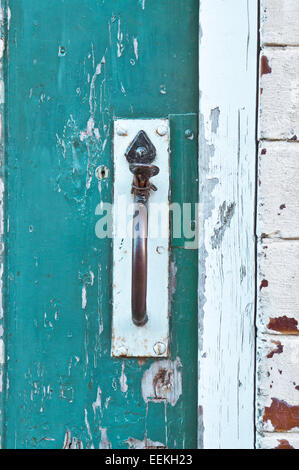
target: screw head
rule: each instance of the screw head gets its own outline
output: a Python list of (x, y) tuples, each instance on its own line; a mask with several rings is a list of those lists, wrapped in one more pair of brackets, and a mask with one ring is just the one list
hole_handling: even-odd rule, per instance
[(188, 139), (192, 140), (194, 137), (193, 131), (190, 129), (186, 129), (185, 132), (185, 137)]
[(153, 348), (153, 349), (155, 353), (155, 354), (159, 356), (164, 354), (166, 350), (166, 346), (165, 343), (161, 342), (156, 342)]
[(165, 136), (168, 132), (168, 130), (167, 126), (163, 125), (160, 125), (157, 129), (157, 134), (161, 136)]
[(116, 131), (117, 135), (122, 136), (127, 136), (128, 134), (127, 130), (123, 128), (119, 127), (117, 127)]

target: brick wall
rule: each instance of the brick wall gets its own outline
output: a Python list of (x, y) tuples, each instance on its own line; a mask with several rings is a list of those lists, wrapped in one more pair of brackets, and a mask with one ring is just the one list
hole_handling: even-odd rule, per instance
[(258, 333), (257, 346), (257, 448), (299, 448), (299, 142), (299, 4), (298, 0), (261, 0), (261, 47), (260, 70), (258, 179), (258, 209), (257, 232), (258, 237), (257, 322)]

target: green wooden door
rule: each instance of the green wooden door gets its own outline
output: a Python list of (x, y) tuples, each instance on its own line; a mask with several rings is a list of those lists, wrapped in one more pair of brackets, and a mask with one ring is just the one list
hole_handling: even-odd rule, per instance
[[(194, 448), (197, 441), (197, 250), (185, 248), (182, 240), (172, 240), (170, 258), (171, 313), (170, 318), (171, 354), (168, 360), (111, 359), (112, 271), (112, 240), (96, 238), (95, 227), (98, 217), (94, 211), (99, 203), (113, 201), (113, 172), (112, 151), (114, 118), (146, 118), (169, 117), (171, 128), (171, 200), (178, 202), (195, 202), (197, 197), (198, 27), (198, 0), (49, 0), (43, 3), (32, 0), (6, 0), (4, 7), (6, 45), (3, 64), (5, 86), (3, 170), (5, 185), (3, 336), (5, 352), (2, 370), (2, 448), (111, 448), (147, 447)], [(101, 182), (94, 176), (98, 165), (105, 165), (110, 172)], [(160, 397), (159, 390), (164, 387), (173, 387), (172, 399)], [(145, 377), (152, 379), (154, 393), (150, 397), (145, 389)], [(186, 132), (192, 129), (194, 140)]]

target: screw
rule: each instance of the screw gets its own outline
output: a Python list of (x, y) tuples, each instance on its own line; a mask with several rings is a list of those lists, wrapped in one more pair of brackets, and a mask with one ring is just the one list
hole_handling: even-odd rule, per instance
[(185, 132), (185, 137), (188, 139), (192, 140), (194, 137), (194, 135), (191, 129), (186, 129)]
[(157, 131), (158, 135), (163, 136), (165, 136), (168, 132), (168, 128), (164, 125), (160, 125), (157, 129)]
[(160, 342), (156, 342), (158, 343), (155, 343), (154, 347), (153, 347), (155, 354), (159, 356), (164, 354), (166, 350), (166, 346), (165, 343)]
[(136, 157), (137, 155), (138, 159), (142, 159), (144, 156), (145, 158), (145, 156), (147, 152), (145, 148), (143, 147), (138, 147), (136, 150)]
[(128, 134), (127, 130), (124, 129), (120, 127), (117, 127), (116, 131), (117, 135), (122, 136), (127, 136)]
[(58, 55), (60, 56), (64, 56), (66, 53), (66, 48), (63, 46), (59, 46), (59, 50)]

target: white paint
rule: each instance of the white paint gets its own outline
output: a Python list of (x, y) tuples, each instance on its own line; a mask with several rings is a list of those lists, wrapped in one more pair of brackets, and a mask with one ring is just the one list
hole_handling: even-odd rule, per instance
[[(113, 356), (155, 357), (154, 346), (158, 341), (166, 344), (166, 350), (160, 357), (166, 357), (168, 353), (168, 310), (169, 230), (169, 133), (161, 137), (156, 133), (156, 129), (161, 125), (169, 126), (168, 120), (164, 119), (146, 120), (115, 120), (114, 147), (114, 201), (119, 203), (114, 205), (113, 230), (114, 243), (113, 252), (113, 317), (112, 352)], [(133, 324), (131, 317), (131, 307), (132, 231), (132, 216), (126, 216), (127, 204), (132, 205), (131, 188), (133, 177), (129, 169), (129, 165), (125, 157), (125, 153), (129, 145), (140, 130), (144, 130), (152, 141), (158, 152), (154, 164), (160, 168), (160, 173), (151, 180), (159, 189), (150, 196), (149, 205), (149, 232), (155, 225), (155, 217), (154, 204), (164, 204), (163, 225), (164, 229), (156, 238), (148, 237), (148, 281), (147, 304), (149, 320), (145, 326), (139, 328)], [(127, 130), (127, 135), (119, 136), (115, 130), (119, 127)], [(164, 251), (158, 254), (157, 247), (164, 247)], [(124, 208), (121, 207), (121, 201), (124, 201)]]
[[(283, 337), (275, 337), (268, 335), (264, 335), (259, 338), (257, 352), (257, 371), (258, 383), (257, 406), (257, 427), (260, 432), (274, 430), (271, 420), (263, 420), (265, 407), (270, 407), (272, 402), (273, 398), (282, 401), (290, 406), (299, 406), (299, 389), (295, 388), (299, 385), (298, 367), (299, 357), (299, 338), (295, 336)], [(299, 422), (297, 417), (298, 426), (286, 431), (294, 432), (299, 430)], [(295, 410), (292, 418), (296, 418)]]
[(199, 229), (203, 237), (203, 244), (199, 250), (199, 380), (198, 389), (199, 421), (198, 446), (205, 448), (252, 448), (254, 443), (254, 349), (255, 247), (254, 233), (256, 145), (255, 141), (256, 109), (257, 47), (257, 2), (245, 0), (201, 0), (200, 5), (200, 27), (201, 33), (199, 59), (200, 99), (199, 159), (200, 189), (199, 200), (204, 212), (204, 220)]
[(260, 107), (259, 112), (260, 116), (259, 127), (259, 135), (261, 139), (278, 140), (292, 139), (295, 135), (299, 140), (299, 83), (298, 79), (299, 63), (299, 48), (295, 47), (279, 48), (281, 47), (265, 47), (262, 52), (262, 55), (267, 57), (269, 65), (272, 71), (269, 73), (263, 74), (260, 80), (260, 87), (263, 91), (260, 95)]
[(125, 374), (125, 361), (123, 361), (122, 365), (122, 369), (120, 379), (120, 384), (122, 393), (126, 394), (127, 390), (128, 392), (127, 378)]
[(105, 58), (104, 54), (99, 64), (97, 64), (96, 69), (93, 75), (91, 80), (90, 91), (89, 101), (90, 113), (92, 115), (94, 115), (95, 111), (95, 99), (94, 95), (95, 89), (95, 83), (98, 76), (102, 74), (102, 69), (106, 62)]
[(63, 445), (63, 449), (83, 449), (83, 446), (82, 441), (76, 438), (71, 436), (71, 432), (68, 430), (67, 429), (65, 436)]
[(299, 435), (296, 433), (274, 433), (268, 433), (258, 434), (257, 436), (256, 449), (276, 449), (280, 446), (285, 445), (283, 446), (289, 445), (295, 449), (299, 449)]
[(111, 443), (108, 438), (107, 433), (107, 428), (98, 427), (101, 433), (101, 439), (99, 447), (99, 449), (111, 449), (112, 447)]
[(157, 441), (153, 441), (148, 438), (143, 439), (145, 440), (140, 440), (133, 438), (130, 437), (126, 442), (128, 443), (130, 449), (149, 449), (162, 448), (166, 448), (165, 444), (162, 443)]
[(264, 142), (260, 142), (259, 163), (258, 219), (258, 235), (266, 234), (267, 237), (288, 239), (299, 238), (299, 168), (298, 159), (299, 147), (298, 143), (282, 142)]
[(4, 363), (5, 353), (4, 346), (4, 342), (2, 338), (0, 338), (0, 365), (3, 365)]
[(143, 10), (145, 9), (146, 0), (139, 0), (139, 2)]
[(86, 285), (84, 284), (82, 288), (82, 309), (85, 309), (87, 304), (87, 294)]
[(123, 34), (121, 31), (121, 21), (119, 18), (118, 22), (118, 26), (117, 41), (117, 57), (119, 58), (121, 57), (123, 53), (125, 48), (123, 42)]
[(101, 416), (103, 416), (102, 405), (102, 392), (100, 387), (98, 385), (97, 391), (97, 395), (96, 400), (92, 405), (95, 416), (96, 414), (97, 409), (101, 410), (100, 411)]
[[(298, 23), (299, 5), (297, 0), (262, 0), (261, 18), (262, 44), (262, 55), (268, 63), (268, 70), (260, 78), (259, 125), (260, 144), (259, 161), (258, 223), (258, 277), (257, 281), (258, 315), (257, 382), (257, 448), (272, 449), (279, 446), (299, 448), (299, 430), (298, 411), (289, 407), (299, 406), (298, 372), (299, 350), (299, 298), (298, 294), (299, 278), (298, 272), (299, 254), (298, 196), (299, 170), (298, 150), (299, 88), (298, 72), (299, 66), (299, 38)], [(292, 428), (285, 424), (292, 415)], [(268, 411), (275, 409), (275, 418), (273, 423), (273, 414)], [(292, 143), (286, 142), (287, 139), (294, 139)], [(280, 47), (288, 45), (296, 47)], [(279, 317), (279, 324), (275, 325)]]
[(174, 361), (168, 360), (157, 361), (152, 364), (150, 368), (145, 371), (142, 378), (142, 382), (141, 386), (142, 390), (142, 395), (145, 402), (155, 400), (164, 400), (172, 406), (175, 406), (182, 393), (182, 366), (179, 356)]
[(5, 42), (3, 38), (0, 38), (0, 59), (4, 58), (3, 57), (4, 50), (5, 46)]
[[(299, 268), (299, 240), (277, 241), (273, 241), (264, 239), (264, 243), (258, 245), (258, 277), (257, 281), (258, 295), (258, 326), (260, 331), (267, 331), (273, 334), (279, 334), (279, 332), (267, 329), (270, 319), (284, 316), (298, 322), (298, 335), (299, 333)], [(262, 283), (265, 279), (269, 285), (262, 287)]]
[(134, 52), (136, 59), (137, 61), (139, 57), (138, 56), (138, 40), (135, 36), (133, 39), (134, 51)]
[(261, 26), (262, 40), (263, 44), (274, 45), (299, 45), (298, 12), (298, 0), (261, 0)]
[(84, 417), (87, 432), (90, 439), (90, 448), (92, 448), (93, 449), (94, 447), (92, 435), (90, 427), (88, 420), (88, 412), (86, 408), (84, 410), (85, 419)]

